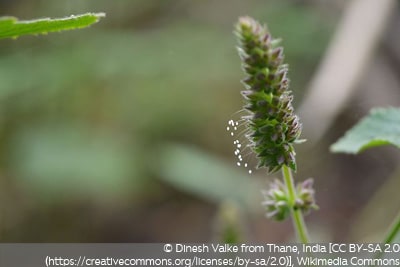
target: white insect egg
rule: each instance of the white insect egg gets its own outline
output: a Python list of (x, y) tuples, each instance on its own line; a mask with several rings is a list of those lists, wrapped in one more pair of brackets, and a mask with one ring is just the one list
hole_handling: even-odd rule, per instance
[(249, 158), (248, 157), (251, 153), (251, 147), (252, 145), (248, 138), (248, 132), (244, 131), (247, 129), (242, 129), (246, 122), (246, 118), (242, 116), (242, 118), (238, 120), (232, 120), (232, 119), (228, 121), (228, 125), (226, 127), (227, 132), (233, 137), (234, 153), (236, 160), (236, 165), (241, 168), (246, 168), (246, 171), (251, 174), (252, 172), (251, 167), (252, 169), (252, 164), (248, 162)]

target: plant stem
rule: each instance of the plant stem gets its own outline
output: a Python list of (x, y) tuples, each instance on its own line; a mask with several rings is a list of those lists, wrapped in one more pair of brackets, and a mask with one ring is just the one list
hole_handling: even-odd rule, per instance
[(307, 230), (301, 210), (297, 209), (294, 208), (296, 199), (296, 194), (295, 187), (291, 171), (289, 167), (285, 165), (283, 165), (282, 170), (283, 177), (288, 191), (289, 199), (289, 204), (291, 208), (291, 213), (295, 230), (296, 230), (299, 241), (305, 244), (309, 243), (309, 239)]
[(391, 243), (395, 240), (396, 236), (400, 233), (400, 211), (397, 216), (389, 229), (389, 230), (383, 242), (384, 243)]
[[(383, 241), (384, 244), (389, 244), (395, 241), (396, 236), (400, 233), (400, 211), (397, 216), (391, 225), (387, 234), (384, 240)], [(385, 252), (383, 251), (381, 251), (377, 253), (376, 252), (375, 259), (381, 259)]]

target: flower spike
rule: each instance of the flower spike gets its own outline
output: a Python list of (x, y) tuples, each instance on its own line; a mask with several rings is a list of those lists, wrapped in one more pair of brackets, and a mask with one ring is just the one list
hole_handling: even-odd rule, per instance
[(283, 48), (278, 46), (279, 40), (272, 37), (266, 26), (263, 26), (253, 19), (249, 17), (241, 17), (237, 23), (235, 32), (239, 42), (238, 51), (246, 77), (242, 81), (246, 89), (241, 93), (246, 101), (245, 109), (251, 114), (243, 117), (247, 123), (250, 132), (248, 135), (252, 149), (256, 154), (259, 160), (258, 167), (267, 167), (270, 172), (279, 171), (284, 164), (296, 171), (295, 153), (293, 145), (299, 137), (301, 132), (301, 125), (298, 118), (294, 113), (292, 103), (293, 97), (289, 88), (288, 67), (284, 62)]

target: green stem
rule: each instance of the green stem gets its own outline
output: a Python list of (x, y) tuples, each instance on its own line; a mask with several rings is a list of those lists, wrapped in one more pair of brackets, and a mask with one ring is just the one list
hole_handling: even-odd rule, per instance
[(305, 244), (309, 243), (309, 239), (307, 230), (301, 210), (297, 209), (294, 208), (295, 203), (296, 199), (296, 192), (295, 187), (290, 168), (285, 165), (282, 168), (282, 172), (283, 176), (287, 189), (289, 197), (289, 204), (291, 207), (291, 214), (293, 219), (294, 227), (297, 233), (299, 241)]
[(392, 243), (395, 239), (398, 234), (399, 234), (400, 230), (400, 211), (399, 213), (389, 229), (389, 230), (383, 242), (386, 243)]
[[(383, 241), (384, 244), (389, 244), (393, 242), (400, 231), (400, 211), (399, 213), (395, 219), (390, 227), (388, 232), (384, 240)], [(384, 254), (383, 250), (382, 252), (378, 252), (375, 256), (376, 259), (381, 259)]]

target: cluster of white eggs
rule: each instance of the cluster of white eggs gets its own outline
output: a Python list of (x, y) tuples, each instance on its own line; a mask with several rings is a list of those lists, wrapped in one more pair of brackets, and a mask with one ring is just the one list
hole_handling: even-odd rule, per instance
[[(248, 162), (244, 162), (243, 157), (243, 152), (247, 147), (248, 146), (243, 146), (239, 139), (234, 139), (233, 143), (235, 147), (234, 154), (237, 158), (238, 161), (236, 163), (237, 166), (242, 167), (242, 166), (247, 169), (249, 174), (252, 174), (253, 170), (249, 169), (248, 170), (249, 166)], [(231, 137), (235, 136), (239, 128), (239, 121), (229, 120), (228, 125), (226, 129), (230, 133)], [(239, 136), (240, 138), (240, 133)]]

